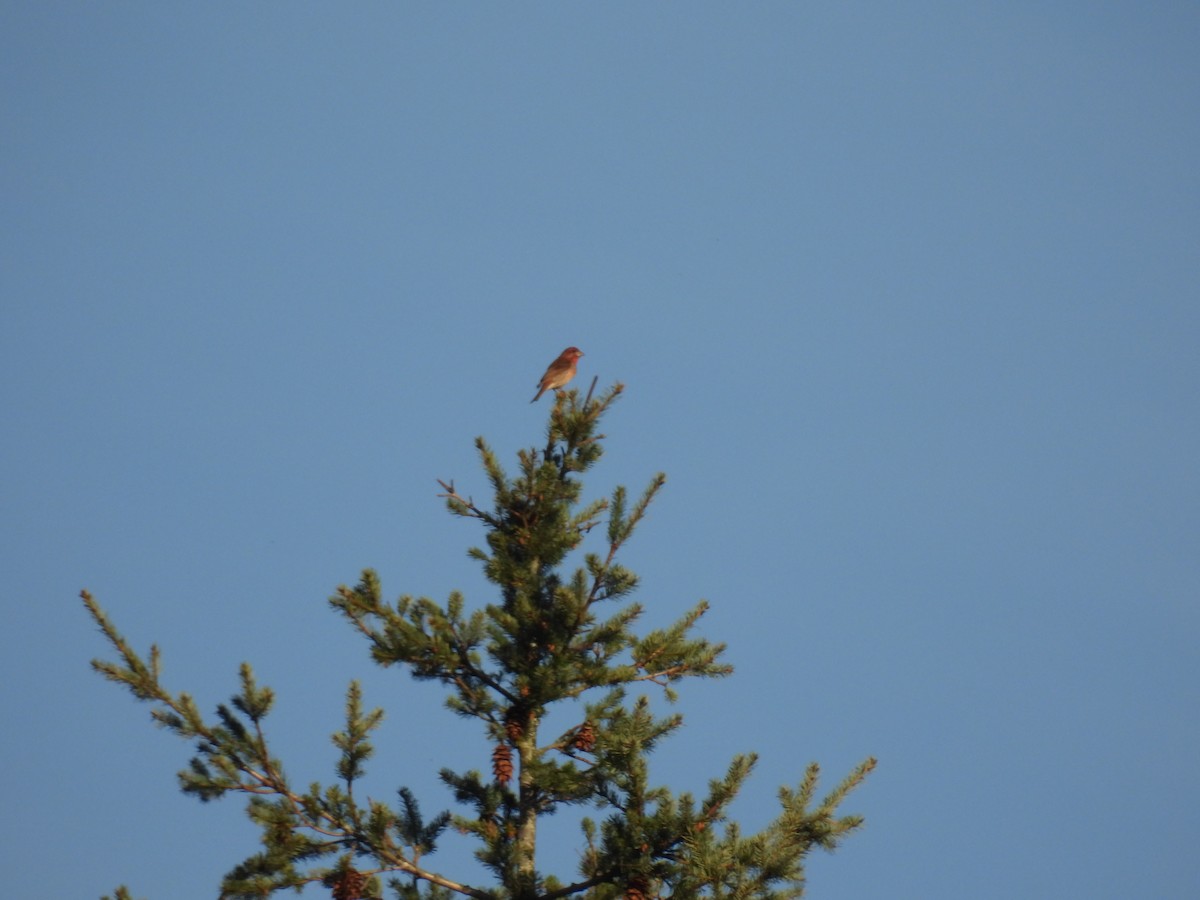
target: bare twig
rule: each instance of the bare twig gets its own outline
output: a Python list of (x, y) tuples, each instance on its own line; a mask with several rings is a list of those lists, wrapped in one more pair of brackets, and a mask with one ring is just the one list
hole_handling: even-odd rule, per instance
[(500, 523), (494, 516), (481, 510), (473, 503), (473, 499), (469, 496), (465, 498), (456, 491), (452, 480), (448, 483), (440, 479), (436, 479), (438, 483), (446, 493), (438, 494), (438, 498), (446, 498), (459, 504), (466, 510), (465, 515), (479, 519), (492, 526), (496, 526)]

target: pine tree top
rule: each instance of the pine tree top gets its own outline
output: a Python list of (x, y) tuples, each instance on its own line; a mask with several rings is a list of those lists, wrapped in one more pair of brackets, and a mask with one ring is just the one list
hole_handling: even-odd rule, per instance
[[(396, 806), (357, 798), (353, 790), (374, 750), (369, 739), (384, 713), (363, 708), (361, 688), (352, 682), (347, 694), (344, 729), (333, 736), (340, 753), (336, 783), (302, 790), (291, 784), (269, 751), (264, 724), (275, 697), (243, 663), (241, 692), (206, 720), (187, 693), (173, 694), (161, 685), (157, 647), (145, 661), (131, 649), (87, 592), (83, 601), (120, 657), (120, 662), (94, 661), (94, 668), (151, 704), (154, 721), (195, 743), (196, 755), (179, 777), (182, 789), (204, 800), (246, 794), (248, 815), (263, 828), (263, 848), (227, 874), (221, 897), (251, 898), (320, 880), (339, 898), (380, 897), (383, 878), (397, 897), (555, 898), (736, 897), (797, 897), (803, 892), (803, 857), (815, 846), (831, 849), (863, 820), (834, 814), (841, 801), (875, 765), (869, 758), (814, 807), (818, 768), (811, 764), (798, 788), (780, 790), (781, 814), (761, 832), (745, 837), (726, 811), (756, 763), (754, 754), (737, 756), (701, 799), (650, 783), (648, 755), (683, 722), (678, 713), (657, 717), (643, 688), (657, 685), (671, 702), (682, 679), (728, 676), (733, 669), (720, 659), (725, 646), (694, 635), (707, 606), (702, 600), (669, 627), (638, 633), (641, 605), (628, 601), (639, 580), (617, 560), (667, 479), (657, 473), (634, 503), (620, 486), (608, 498), (582, 504), (582, 478), (603, 454), (599, 424), (623, 390), (619, 383), (598, 396), (560, 390), (549, 413), (545, 445), (518, 451), (516, 475), (509, 475), (482, 437), (475, 442), (493, 497), (483, 505), (448, 481), (439, 481), (449, 511), (482, 527), (484, 542), (469, 551), (497, 592), (493, 602), (471, 610), (457, 591), (444, 604), (407, 595), (388, 603), (375, 572), (367, 568), (354, 587), (340, 587), (329, 603), (367, 639), (374, 661), (444, 685), (450, 710), (478, 721), (491, 749), (492, 772), (440, 772), (459, 809), (423, 818), (415, 794), (402, 786)], [(573, 877), (537, 867), (538, 824), (568, 804), (591, 808), (601, 819), (584, 818), (579, 871)], [(449, 827), (478, 841), (476, 854), (496, 879), (491, 885), (468, 885), (427, 867)], [(542, 734), (548, 712), (561, 706), (577, 717), (559, 733)], [(584, 551), (577, 565), (567, 566), (575, 550)]]

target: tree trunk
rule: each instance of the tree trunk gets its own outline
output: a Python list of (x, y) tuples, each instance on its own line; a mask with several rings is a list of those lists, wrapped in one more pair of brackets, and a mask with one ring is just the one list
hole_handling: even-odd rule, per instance
[(532, 763), (536, 754), (538, 722), (535, 715), (530, 714), (517, 745), (520, 768), (519, 777), (519, 816), (516, 843), (517, 860), (516, 871), (517, 880), (515, 895), (516, 900), (530, 900), (536, 896), (535, 867), (537, 812), (537, 791), (533, 780)]

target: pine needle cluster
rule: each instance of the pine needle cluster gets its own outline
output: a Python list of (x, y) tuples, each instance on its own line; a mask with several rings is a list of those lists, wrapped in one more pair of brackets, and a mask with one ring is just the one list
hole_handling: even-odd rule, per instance
[[(241, 793), (250, 817), (261, 829), (261, 849), (233, 867), (221, 883), (221, 898), (248, 900), (319, 882), (338, 900), (384, 897), (385, 889), (400, 900), (444, 900), (457, 895), (489, 900), (704, 898), (723, 900), (793, 898), (804, 893), (803, 858), (815, 847), (830, 850), (863, 823), (860, 816), (837, 814), (838, 806), (876, 764), (868, 758), (822, 799), (817, 797), (818, 766), (810, 765), (798, 787), (779, 790), (780, 813), (759, 832), (744, 835), (727, 811), (756, 764), (755, 754), (738, 755), (699, 798), (651, 782), (649, 756), (683, 721), (678, 712), (659, 717), (652, 711), (648, 689), (661, 690), (672, 703), (683, 679), (721, 677), (733, 671), (721, 658), (725, 647), (695, 634), (708, 605), (701, 601), (669, 627), (638, 633), (642, 605), (624, 600), (638, 587), (638, 577), (617, 560), (667, 479), (659, 473), (635, 500), (620, 486), (607, 498), (583, 504), (581, 476), (601, 458), (604, 437), (597, 427), (623, 389), (619, 384), (595, 397), (560, 391), (550, 413), (545, 446), (519, 451), (517, 473), (510, 476), (482, 438), (475, 442), (493, 497), (480, 505), (449, 482), (440, 482), (449, 512), (482, 527), (484, 544), (469, 551), (497, 592), (495, 602), (475, 609), (456, 591), (442, 605), (425, 597), (385, 601), (377, 574), (367, 569), (354, 587), (340, 587), (329, 604), (366, 639), (375, 662), (445, 686), (451, 711), (477, 721), (491, 749), (491, 773), (440, 771), (458, 808), (425, 818), (411, 789), (400, 787), (394, 804), (360, 797), (354, 789), (374, 751), (370, 739), (384, 712), (364, 707), (360, 686), (352, 681), (347, 692), (344, 727), (332, 737), (340, 754), (333, 783), (294, 785), (269, 748), (264, 723), (275, 697), (243, 663), (240, 692), (206, 719), (187, 693), (173, 693), (162, 685), (157, 647), (144, 659), (133, 650), (87, 591), (82, 600), (120, 659), (92, 662), (96, 670), (151, 705), (154, 722), (193, 743), (196, 755), (178, 777), (183, 790), (205, 802)], [(584, 808), (578, 870), (569, 875), (538, 866), (538, 827), (551, 813), (568, 806)], [(471, 836), (491, 881), (473, 885), (440, 873), (428, 863), (448, 831)], [(548, 735), (544, 724), (552, 710), (572, 721)], [(566, 558), (589, 543), (599, 544), (568, 571)]]

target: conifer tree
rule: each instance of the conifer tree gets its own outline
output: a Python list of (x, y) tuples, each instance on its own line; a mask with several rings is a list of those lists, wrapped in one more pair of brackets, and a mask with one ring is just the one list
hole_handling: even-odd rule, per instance
[[(275, 692), (258, 684), (248, 663), (241, 666), (241, 691), (207, 719), (188, 693), (173, 693), (162, 684), (157, 646), (144, 659), (132, 649), (86, 590), (81, 597), (119, 659), (93, 662), (94, 669), (152, 705), (153, 721), (195, 744), (195, 756), (178, 777), (183, 791), (206, 801), (241, 793), (250, 818), (262, 828), (261, 849), (233, 867), (222, 881), (221, 898), (260, 898), (285, 889), (323, 882), (335, 900), (368, 898), (514, 900), (688, 898), (792, 898), (804, 892), (803, 859), (815, 846), (830, 850), (863, 822), (858, 815), (838, 815), (838, 806), (876, 764), (868, 758), (822, 798), (817, 795), (818, 766), (811, 763), (797, 786), (779, 790), (779, 814), (759, 832), (744, 834), (726, 811), (755, 766), (756, 754), (737, 755), (701, 796), (673, 791), (651, 779), (650, 754), (682, 723), (681, 715), (653, 713), (650, 698), (660, 691), (671, 704), (683, 679), (726, 676), (732, 668), (720, 660), (724, 647), (694, 634), (708, 604), (700, 602), (669, 627), (638, 634), (639, 603), (619, 604), (635, 590), (639, 579), (617, 559), (666, 481), (659, 473), (635, 501), (619, 486), (608, 499), (583, 504), (581, 477), (603, 454), (598, 425), (622, 391), (619, 383), (598, 397), (560, 391), (550, 413), (545, 447), (519, 451), (517, 475), (509, 476), (483, 438), (475, 441), (494, 498), (485, 507), (450, 482), (439, 482), (450, 513), (481, 526), (485, 545), (468, 550), (497, 592), (493, 603), (472, 609), (457, 591), (443, 605), (423, 597), (385, 601), (377, 573), (367, 569), (354, 587), (339, 587), (329, 604), (368, 641), (375, 662), (445, 686), (449, 710), (477, 721), (490, 748), (491, 772), (441, 770), (458, 810), (425, 817), (412, 790), (400, 786), (395, 804), (363, 799), (354, 789), (373, 750), (370, 739), (384, 712), (365, 708), (360, 686), (352, 681), (347, 692), (344, 728), (332, 736), (340, 754), (334, 782), (304, 787), (291, 782), (268, 744), (265, 724)], [(539, 830), (549, 814), (568, 806), (585, 808), (577, 872), (537, 854)], [(430, 863), (448, 829), (471, 836), (491, 880), (474, 884)], [(564, 712), (571, 725), (547, 734), (543, 724), (551, 711)], [(582, 548), (581, 564), (567, 571), (567, 557)]]

